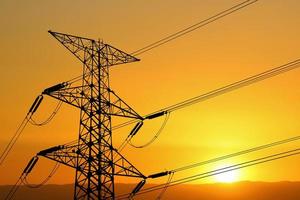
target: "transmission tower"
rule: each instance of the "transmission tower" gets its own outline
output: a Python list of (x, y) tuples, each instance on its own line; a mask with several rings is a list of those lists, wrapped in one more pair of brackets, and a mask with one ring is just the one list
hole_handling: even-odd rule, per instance
[(48, 31), (53, 36), (76, 57), (83, 63), (83, 73), (80, 85), (75, 85), (65, 82), (61, 83), (44, 90), (43, 94), (47, 95), (80, 109), (80, 124), (78, 141), (76, 143), (52, 147), (39, 152), (38, 155), (58, 162), (73, 168), (76, 170), (74, 200), (111, 199), (115, 199), (115, 190), (114, 186), (115, 176), (120, 176), (144, 178), (146, 177), (139, 171), (114, 148), (112, 144), (112, 127), (111, 122), (113, 116), (137, 119), (144, 119), (138, 114), (110, 89), (109, 82), (109, 68), (114, 65), (138, 61), (138, 59), (116, 48), (102, 42), (91, 39), (56, 32)]

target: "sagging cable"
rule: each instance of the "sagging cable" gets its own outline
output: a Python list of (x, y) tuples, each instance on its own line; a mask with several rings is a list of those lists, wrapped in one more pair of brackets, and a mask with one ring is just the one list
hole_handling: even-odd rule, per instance
[[(296, 149), (289, 150), (287, 151), (269, 155), (267, 156), (258, 158), (240, 163), (236, 164), (210, 171), (194, 175), (176, 180), (170, 182), (168, 186), (169, 187), (175, 186), (181, 184), (197, 180), (206, 178), (220, 174), (241, 169), (248, 167), (257, 165), (289, 157), (293, 156), (300, 155), (300, 149), (296, 147)], [(161, 184), (162, 185), (158, 185), (146, 188), (139, 191), (136, 195), (139, 195), (158, 190), (162, 189), (166, 186)], [(121, 195), (117, 196), (117, 199), (124, 199), (129, 194), (123, 194), (125, 195)]]
[(35, 100), (29, 110), (25, 117), (17, 129), (15, 133), (12, 137), (2, 153), (1, 152), (0, 160), (0, 164), (1, 166), (10, 152), (23, 131), (30, 120), (31, 116), (35, 113), (37, 109), (40, 105), (43, 99), (43, 96), (41, 95), (39, 95)]
[(43, 121), (41, 122), (37, 122), (34, 118), (33, 120), (32, 114), (30, 118), (30, 123), (33, 125), (38, 126), (42, 126), (48, 124), (56, 115), (60, 109), (63, 102), (61, 101), (59, 101), (57, 105), (53, 111), (48, 118), (47, 118)]
[[(163, 112), (163, 115), (161, 111), (161, 113), (159, 113), (159, 115), (154, 116), (157, 117), (164, 115), (165, 115), (165, 117), (164, 121), (159, 129), (153, 137), (153, 138), (143, 145), (136, 145), (131, 142), (131, 141), (133, 137), (130, 137), (128, 142), (132, 147), (137, 148), (143, 148), (148, 146), (154, 142), (159, 136), (162, 132), (166, 125), (168, 121), (170, 114), (169, 112)], [(155, 117), (152, 116), (153, 118), (147, 118), (149, 119), (153, 119)]]
[(157, 196), (156, 200), (161, 200), (163, 196), (168, 188), (168, 187), (171, 182), (174, 175), (174, 172), (170, 172), (172, 173), (169, 173), (169, 176), (167, 181), (165, 185), (162, 189), (158, 196)]
[[(271, 69), (260, 73), (232, 83), (227, 85), (197, 96), (187, 99), (183, 101), (164, 108), (157, 111), (151, 114), (145, 116), (145, 118), (153, 116), (164, 111), (171, 112), (175, 111), (194, 104), (222, 95), (253, 84), (270, 78), (287, 72), (295, 69), (299, 67), (300, 67), (300, 58), (280, 66)], [(136, 122), (139, 120), (134, 119), (136, 120), (131, 120), (117, 125), (113, 127), (112, 126), (113, 130), (121, 128)]]
[[(43, 100), (43, 95), (39, 95), (35, 100), (31, 106), (28, 112), (22, 122), (17, 129), (15, 133), (12, 137), (2, 153), (1, 152), (0, 159), (0, 166), (4, 162), (6, 158), (9, 154), (18, 139), (28, 123), (28, 122), (34, 125), (41, 126), (46, 124), (50, 122), (54, 117), (57, 113), (61, 106), (62, 102), (59, 102), (52, 114), (43, 122), (39, 123), (35, 121), (32, 117), (33, 115), (37, 110), (41, 104)], [(45, 90), (44, 90), (43, 94), (48, 94), (51, 92), (53, 92), (63, 88), (69, 85), (68, 83), (64, 82), (65, 83), (58, 84), (49, 88)]]
[(163, 189), (157, 198), (157, 199), (161, 199), (167, 188), (169, 183), (170, 183), (174, 174), (174, 172), (170, 171), (163, 171), (165, 172), (161, 172), (150, 175), (137, 184), (136, 186), (129, 195), (128, 199), (133, 199), (133, 198), (135, 195), (136, 194), (141, 190), (144, 185), (145, 185), (146, 181), (147, 178), (151, 178), (153, 179), (158, 178), (160, 177), (169, 175), (169, 177), (166, 184), (165, 188), (163, 188)]
[[(32, 118), (32, 115), (31, 116), (29, 119), (31, 124), (37, 126), (42, 126), (48, 124), (55, 116), (60, 109), (63, 102), (61, 101), (59, 101), (53, 112), (52, 112), (48, 118), (47, 118), (42, 122), (35, 122), (37, 121)], [(42, 94), (46, 94), (49, 95), (53, 92), (60, 90), (66, 87), (72, 85), (66, 82), (63, 82), (48, 88), (43, 91)], [(31, 111), (32, 109), (32, 114), (37, 110), (43, 98), (43, 96), (41, 95), (39, 95), (32, 106), (30, 110)]]
[(54, 165), (54, 166), (52, 170), (51, 170), (49, 174), (41, 183), (37, 184), (30, 184), (27, 179), (27, 176), (24, 176), (22, 179), (22, 181), (25, 185), (26, 186), (30, 188), (39, 188), (46, 184), (52, 177), (57, 171), (59, 167), (60, 166), (58, 162)]

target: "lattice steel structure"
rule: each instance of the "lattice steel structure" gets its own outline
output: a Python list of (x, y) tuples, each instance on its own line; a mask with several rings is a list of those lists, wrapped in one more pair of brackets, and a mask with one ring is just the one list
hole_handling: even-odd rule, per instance
[(79, 85), (74, 85), (74, 83), (66, 82), (61, 83), (47, 89), (43, 93), (66, 103), (80, 109), (80, 124), (79, 137), (77, 142), (53, 147), (39, 152), (38, 155), (40, 155), (76, 169), (74, 199), (79, 200), (86, 199), (90, 200), (95, 199), (115, 199), (114, 176), (123, 176), (145, 178), (145, 176), (139, 171), (114, 148), (112, 144), (112, 128), (111, 121), (113, 116), (141, 119), (143, 118), (138, 114), (110, 89), (109, 82), (109, 67), (120, 64), (138, 61), (138, 59), (120, 50), (102, 42), (86, 38), (60, 33), (48, 31), (53, 36), (65, 47), (83, 63), (83, 76)]

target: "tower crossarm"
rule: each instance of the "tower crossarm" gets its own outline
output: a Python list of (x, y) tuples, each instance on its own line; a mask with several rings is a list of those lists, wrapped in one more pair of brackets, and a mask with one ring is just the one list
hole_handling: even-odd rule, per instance
[[(84, 157), (88, 157), (89, 155), (85, 155), (84, 153), (80, 151), (79, 145), (75, 142), (64, 145), (61, 145), (52, 147), (41, 151), (36, 155), (41, 156), (60, 163), (73, 168), (76, 168), (77, 158), (78, 155), (83, 158)], [(118, 176), (134, 177), (139, 178), (147, 178), (143, 174), (124, 157), (119, 153), (115, 150), (113, 151), (114, 157), (114, 163), (113, 163), (115, 170), (115, 175)], [(92, 159), (94, 158), (90, 158), (88, 159)]]
[[(48, 32), (54, 37), (74, 55), (84, 64), (91, 67), (100, 60), (99, 65), (103, 65), (110, 66), (127, 63), (132, 62), (138, 61), (140, 60), (110, 45), (106, 44), (102, 42), (87, 38), (72, 35), (63, 33), (55, 32), (49, 30)], [(101, 59), (98, 59), (97, 55), (101, 57)]]
[[(98, 107), (99, 98), (97, 99), (88, 95), (89, 89), (90, 91), (90, 86), (69, 86), (67, 82), (61, 83), (46, 89), (43, 92), (43, 94), (50, 96), (56, 99), (64, 102), (68, 104), (76, 107), (80, 109), (84, 109), (84, 105), (81, 105), (81, 101), (84, 100), (91, 102)], [(110, 113), (106, 113), (114, 116), (131, 118), (138, 119), (144, 119), (124, 101), (120, 97), (116, 95), (114, 91), (113, 91), (107, 87), (107, 89), (110, 93), (110, 102), (105, 98), (100, 98), (101, 104), (111, 108), (108, 109)]]
[[(71, 86), (69, 87), (68, 88), (67, 83), (62, 83), (51, 87), (44, 90), (42, 94), (44, 94), (54, 98), (68, 104), (76, 107), (80, 109), (81, 107), (80, 103), (82, 99), (88, 99), (89, 97), (85, 95), (84, 91), (90, 89), (87, 87), (78, 86), (72, 87)], [(59, 86), (60, 85), (62, 86), (60, 87), (54, 88), (57, 86)], [(64, 87), (61, 85), (67, 85)]]
[(69, 145), (62, 145), (56, 146), (43, 150), (36, 154), (39, 156), (42, 156), (60, 163), (73, 168), (76, 168), (76, 163), (78, 151), (78, 145), (76, 144), (73, 144)]

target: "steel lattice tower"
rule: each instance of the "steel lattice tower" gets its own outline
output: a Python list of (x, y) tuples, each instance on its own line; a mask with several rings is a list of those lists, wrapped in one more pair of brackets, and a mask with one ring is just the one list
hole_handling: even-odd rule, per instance
[(112, 144), (112, 128), (111, 121), (113, 116), (141, 119), (144, 119), (138, 114), (110, 89), (109, 82), (109, 67), (120, 64), (138, 61), (138, 59), (120, 50), (102, 42), (86, 38), (60, 33), (48, 31), (53, 36), (74, 55), (83, 63), (83, 74), (81, 84), (76, 85), (65, 82), (56, 85), (45, 90), (43, 93), (80, 109), (80, 120), (79, 137), (77, 142), (53, 147), (39, 152), (38, 155), (51, 159), (76, 169), (74, 199), (78, 200), (85, 199), (115, 199), (114, 176), (124, 176), (144, 178), (146, 177), (140, 172), (115, 149)]

